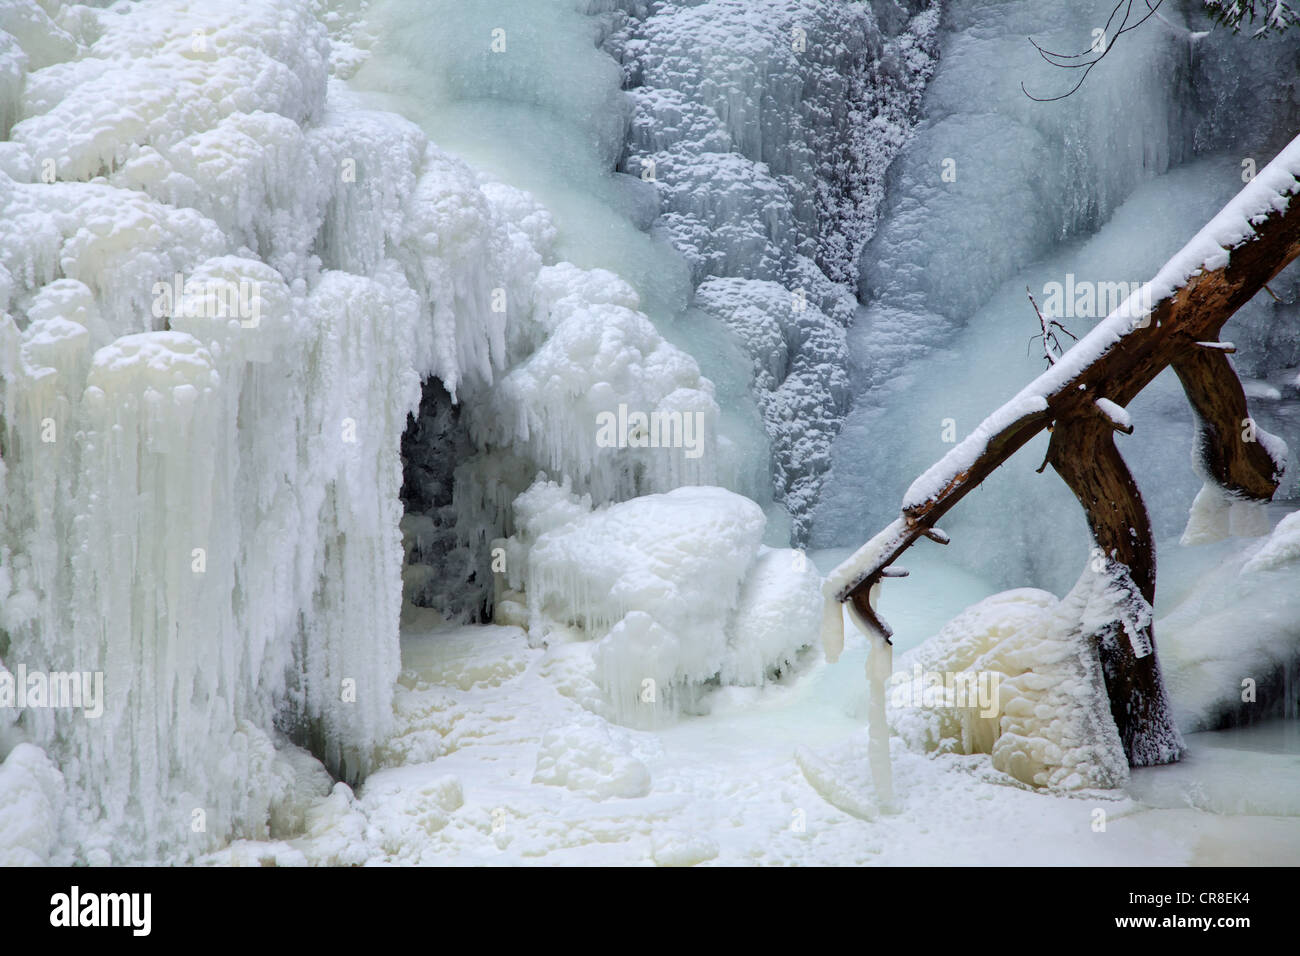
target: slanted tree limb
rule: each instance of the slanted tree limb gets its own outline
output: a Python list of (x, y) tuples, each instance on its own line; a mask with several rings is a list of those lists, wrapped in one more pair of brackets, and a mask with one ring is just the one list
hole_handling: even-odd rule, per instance
[[(1247, 440), (1245, 393), (1224, 351), (1211, 347), (1227, 320), (1300, 254), (1300, 144), (1298, 137), (1136, 295), (1103, 321), (915, 482), (903, 499), (902, 515), (829, 575), (827, 588), (888, 636), (891, 630), (872, 610), (867, 596), (889, 566), (963, 497), (1044, 428), (1052, 432), (1047, 459), (1080, 499), (1099, 548), (1127, 570), (1136, 595), (1149, 605), (1155, 597), (1155, 555), (1149, 522), (1136, 485), (1113, 443), (1117, 414), (1166, 367), (1173, 366), (1201, 422), (1202, 456), (1206, 472), (1232, 495), (1266, 501), (1276, 490), (1282, 467), (1258, 441)], [(1173, 726), (1148, 626), (1149, 653), (1125, 652), (1113, 634), (1100, 636), (1110, 704), (1131, 764), (1140, 765), (1177, 759), (1178, 748), (1158, 744), (1162, 730)]]

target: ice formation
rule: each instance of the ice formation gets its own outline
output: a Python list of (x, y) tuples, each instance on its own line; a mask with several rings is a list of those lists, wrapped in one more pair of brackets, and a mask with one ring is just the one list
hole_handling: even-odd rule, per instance
[[(573, 262), (606, 268), (626, 278), (641, 295), (641, 307), (662, 335), (697, 358), (715, 384), (720, 411), (714, 476), (700, 476), (767, 504), (774, 497), (791, 515), (794, 541), (806, 539), (808, 515), (830, 462), (829, 443), (847, 408), (849, 389), (844, 331), (853, 314), (857, 251), (870, 234), (883, 193), (885, 169), (909, 134), (932, 59), (938, 9), (932, 4), (886, 0), (848, 4), (811, 0), (566, 4), (502, 0), (489, 6), (446, 0), (390, 0), (367, 18), (368, 59), (355, 73), (356, 82), (387, 95), (448, 143), (543, 198), (566, 228), (559, 245)], [(764, 324), (779, 329), (787, 358), (762, 354), (772, 341), (750, 342), (732, 316), (765, 311)], [(769, 508), (769, 544), (789, 544), (790, 535)], [(501, 487), (500, 473), (480, 474), (486, 486)], [(494, 52), (478, 41), (502, 31)]]
[[(918, 509), (932, 500), (985, 453), (988, 440), (1020, 420), (1046, 410), (1049, 399), (1058, 395), (1064, 386), (1135, 330), (1150, 313), (1151, 305), (1171, 298), (1193, 275), (1226, 266), (1232, 249), (1255, 234), (1251, 223), (1266, 213), (1284, 209), (1300, 195), (1300, 139), (1291, 143), (1149, 280), (1122, 302), (1046, 371), (982, 421), (970, 434), (914, 481), (903, 496), (902, 510)], [(1285, 470), (1288, 454), (1285, 442), (1262, 430), (1255, 430), (1255, 436), (1270, 455), (1279, 475)], [(1102, 397), (1096, 403), (1117, 426), (1132, 428), (1132, 419), (1126, 410)]]
[(854, 315), (858, 255), (875, 228), (887, 168), (911, 132), (923, 88), (933, 66), (939, 5), (912, 0), (846, 4), (820, 0), (676, 0), (651, 6), (621, 4), (629, 13), (606, 43), (622, 61), (634, 110), (622, 170), (655, 184), (661, 213), (653, 226), (685, 257), (698, 288), (695, 307), (731, 330), (754, 360), (753, 388), (771, 445), (776, 495), (792, 515), (794, 542), (806, 542), (812, 509), (830, 465), (829, 448), (847, 412), (849, 393), (845, 329)]
[(870, 697), (869, 714), (868, 759), (874, 790), (881, 808), (886, 810), (891, 809), (895, 801), (889, 747), (890, 728), (887, 722), (887, 682), (892, 670), (892, 648), (885, 635), (875, 628), (868, 628), (867, 638), (871, 641), (866, 666)]
[[(1087, 602), (1091, 583), (1087, 572), (1075, 592), (1061, 602), (1048, 593), (1027, 588), (996, 595), (964, 611), (930, 641), (904, 656), (891, 693), (891, 720), (896, 731), (909, 746), (924, 751), (991, 754), (994, 767), (1031, 786), (1068, 790), (1118, 787), (1128, 779), (1128, 765), (1111, 716), (1100, 664), (1077, 621), (1080, 607)], [(989, 714), (972, 701), (958, 707), (944, 697), (961, 673), (993, 675), (997, 692), (994, 712)]]
[[(954, 331), (988, 384), (971, 409), (1024, 375), (1004, 357), (1023, 347), (1009, 294), (1029, 258), (1114, 216), (1086, 257), (1100, 273), (1156, 256), (1149, 221), (1198, 227), (1240, 171), (1215, 155), (1147, 183), (1148, 172), (1295, 127), (1294, 82), (1270, 49), (1205, 49), (1189, 67), (1177, 38), (1119, 52), (1086, 110), (1049, 117), (980, 84), (981, 72), (1041, 24), (1080, 25), (1065, 3), (1003, 5), (994, 13), (952, 0), (945, 58), (916, 141), (907, 149), (935, 52), (939, 5), (906, 0), (672, 0), (660, 3), (425, 0), (364, 5), (280, 1), (147, 0), (105, 8), (0, 0), (0, 671), (103, 672), (105, 714), (0, 708), (0, 863), (240, 862), (269, 863), (652, 861), (661, 864), (908, 860), (925, 818), (900, 821), (904, 852), (853, 819), (877, 813), (837, 756), (772, 759), (775, 750), (858, 730), (834, 681), (800, 653), (821, 633), (828, 654), (862, 655), (804, 553), (788, 550), (767, 474), (803, 541), (820, 488), (832, 488), (821, 537), (850, 536), (895, 502), (894, 479), (939, 456), (917, 437), (957, 411), (905, 392)], [(955, 750), (969, 734), (1018, 780), (1065, 790), (1114, 780), (1093, 675), (1045, 597), (994, 600), (925, 652), (945, 666), (986, 666), (1005, 676), (997, 727), (923, 712), (892, 714), (900, 736)], [(1169, 598), (1166, 673), (1184, 726), (1211, 727), (1238, 709), (1242, 677), (1255, 677), (1270, 708), (1294, 675), (1294, 522), (1268, 536), (1189, 548), (1204, 586)], [(1044, 847), (1076, 807), (1035, 828), (1037, 796), (954, 786), (937, 763), (895, 747), (896, 798), (964, 808), (946, 834), (969, 841), (975, 814), (1003, 813)], [(1234, 332), (1263, 411), (1283, 420), (1300, 356), (1259, 304)], [(695, 424), (701, 444), (643, 441), (638, 417)], [(1193, 77), (1201, 118), (1183, 125), (1167, 93)], [(1032, 551), (1016, 527), (970, 538), (976, 548)], [(1259, 510), (1221, 522), (1206, 504), (1213, 536), (1262, 529)], [(883, 759), (878, 721), (869, 740), (846, 749), (857, 771)], [(831, 443), (854, 396), (859, 402), (830, 485)], [(1278, 78), (1265, 104), (1234, 78), (1244, 72)], [(444, 619), (481, 620), (494, 603), (499, 625), (449, 629)], [(660, 719), (714, 705), (719, 723)], [(962, 369), (938, 365), (944, 389), (965, 392)], [(509, 26), (499, 59), (486, 45), (502, 18)], [(958, 174), (946, 195), (934, 182), (950, 157)], [(901, 155), (890, 203), (884, 170)], [(1183, 461), (1157, 441), (1148, 457)], [(855, 321), (855, 290), (874, 300)]]
[(1164, 567), (1179, 573), (1182, 581), (1162, 599), (1158, 592), (1156, 631), (1165, 678), (1176, 719), (1185, 731), (1215, 729), (1227, 724), (1256, 723), (1270, 717), (1297, 717), (1296, 690), (1300, 669), (1296, 653), (1299, 592), (1293, 585), (1300, 568), (1299, 519), (1294, 511), (1281, 518), (1268, 532), (1269, 518), (1265, 516), (1265, 535), (1238, 536), (1179, 549), (1164, 560)]
[[(397, 668), (396, 444), (423, 365), (435, 366), (429, 336), (418, 334), (418, 301), (383, 248), (413, 222), (367, 236), (346, 226), (384, 190), (376, 183), (351, 193), (325, 143), (365, 162), (387, 148), (410, 163), (386, 178), (400, 189), (413, 185), (425, 146), (411, 127), (388, 122), (388, 142), (343, 102), (326, 107), (325, 34), (306, 5), (249, 4), (219, 13), (211, 7), (146, 3), (114, 12), (68, 7), (48, 29), (68, 39), (57, 62), (28, 61), (16, 120), (0, 150), (0, 246), (4, 252), (1, 340), (5, 375), (4, 655), (35, 670), (104, 672), (108, 706), (97, 722), (55, 711), (25, 711), (23, 735), (50, 749), (65, 771), (76, 821), (96, 835), (68, 833), (103, 859), (186, 855), (234, 833), (264, 834), (277, 786), (271, 766), (291, 767), (275, 725), (308, 742), (340, 773), (357, 774), (390, 721), (389, 689)], [(333, 269), (345, 249), (370, 255), (372, 270)], [(435, 223), (433, 208), (411, 215)], [(356, 703), (339, 702), (346, 683)]]
[[(66, 840), (103, 859), (185, 858), (232, 836), (259, 836), (316, 788), (299, 784), (297, 741), (348, 780), (364, 774), (391, 724), (403, 566), (400, 442), (426, 380), (472, 411), (465, 427), (486, 450), (479, 473), (526, 475), (504, 505), (544, 466), (605, 498), (670, 487), (694, 476), (671, 455), (598, 459), (591, 412), (616, 399), (703, 417), (705, 441), (716, 406), (693, 361), (660, 338), (618, 279), (554, 262), (555, 230), (544, 209), (517, 189), (480, 179), (397, 115), (367, 109), (329, 73), (330, 41), (311, 4), (258, 2), (235, 7), (155, 0), (118, 9), (7, 4), (2, 25), (0, 109), (8, 139), (0, 145), (0, 354), (4, 375), (4, 522), (0, 540), (0, 653), (32, 670), (102, 670), (109, 702), (102, 720), (29, 709), (16, 730), (63, 766), (69, 795)], [(491, 538), (505, 518), (487, 501), (461, 537)]]
[(821, 577), (800, 551), (763, 548), (764, 515), (754, 502), (717, 487), (691, 487), (640, 497), (591, 511), (591, 501), (558, 484), (539, 480), (515, 502), (516, 534), (506, 545), (510, 584), (528, 609), (529, 632), (535, 642), (562, 645), (576, 640), (589, 643), (590, 666), (613, 720), (635, 726), (650, 725), (668, 715), (695, 707), (706, 683), (756, 686), (794, 665), (799, 650), (816, 641), (822, 622)]

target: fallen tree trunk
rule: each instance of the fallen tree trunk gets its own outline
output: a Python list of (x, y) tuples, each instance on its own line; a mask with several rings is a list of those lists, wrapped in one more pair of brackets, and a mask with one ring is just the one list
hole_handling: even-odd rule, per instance
[[(894, 575), (889, 566), (921, 536), (947, 541), (935, 527), (939, 518), (1045, 427), (1052, 432), (1046, 459), (1081, 501), (1103, 563), (1125, 568), (1134, 594), (1148, 605), (1154, 600), (1156, 565), (1150, 522), (1137, 487), (1113, 442), (1114, 431), (1133, 431), (1123, 408), (1165, 368), (1173, 366), (1198, 417), (1201, 465), (1206, 475), (1232, 497), (1267, 501), (1275, 492), (1286, 458), (1249, 419), (1244, 391), (1217, 336), (1225, 322), (1300, 253), (1300, 141), (1298, 137), (1146, 284), (1042, 374), (912, 484), (904, 498), (901, 516), (833, 572), (826, 590), (888, 636), (890, 628), (878, 618), (867, 595), (880, 578)], [(1116, 623), (1095, 634), (1116, 725), (1132, 766), (1176, 761), (1181, 750), (1161, 678), (1151, 626), (1131, 641), (1117, 639)]]

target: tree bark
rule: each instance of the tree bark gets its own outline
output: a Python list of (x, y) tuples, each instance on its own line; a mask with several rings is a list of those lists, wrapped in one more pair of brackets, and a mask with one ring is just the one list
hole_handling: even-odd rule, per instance
[[(1128, 571), (1126, 579), (1149, 608), (1154, 602), (1156, 571), (1154, 542), (1149, 517), (1138, 488), (1113, 440), (1114, 429), (1106, 419), (1098, 415), (1056, 424), (1046, 458), (1082, 504), (1097, 550), (1090, 559), (1092, 573), (1111, 574), (1117, 564)], [(1112, 621), (1093, 634), (1103, 672), (1113, 718), (1130, 765), (1145, 766), (1176, 761), (1183, 751), (1180, 734), (1173, 722), (1155, 650), (1153, 622), (1148, 616), (1137, 634), (1128, 634), (1119, 622)]]
[(1206, 478), (1213, 481), (1233, 497), (1263, 500), (1271, 498), (1280, 478), (1274, 463), (1259, 443), (1246, 437), (1254, 433), (1253, 423), (1249, 417), (1245, 396), (1226, 353), (1204, 349), (1181, 355), (1172, 365), (1196, 414), (1198, 423), (1198, 457)]

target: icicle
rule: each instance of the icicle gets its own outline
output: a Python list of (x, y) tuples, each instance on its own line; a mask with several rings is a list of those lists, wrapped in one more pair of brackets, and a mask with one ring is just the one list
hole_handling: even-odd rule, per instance
[(833, 663), (838, 660), (843, 649), (844, 641), (842, 606), (833, 594), (825, 595), (823, 610), (821, 630), (821, 641), (827, 661)]
[(878, 629), (868, 628), (870, 647), (866, 668), (870, 691), (869, 714), (869, 760), (873, 781), (883, 813), (891, 811), (894, 804), (894, 797), (889, 749), (889, 729), (886, 716), (886, 689), (889, 676), (892, 671), (892, 646)]
[[(874, 785), (882, 812), (893, 812), (894, 798), (889, 750), (889, 729), (886, 713), (887, 682), (892, 671), (892, 646), (884, 633), (859, 614), (851, 601), (845, 604), (854, 623), (870, 642), (866, 668), (869, 690), (868, 722), (869, 726), (868, 758)], [(880, 583), (876, 582), (869, 591), (868, 600), (874, 611), (880, 594)]]

